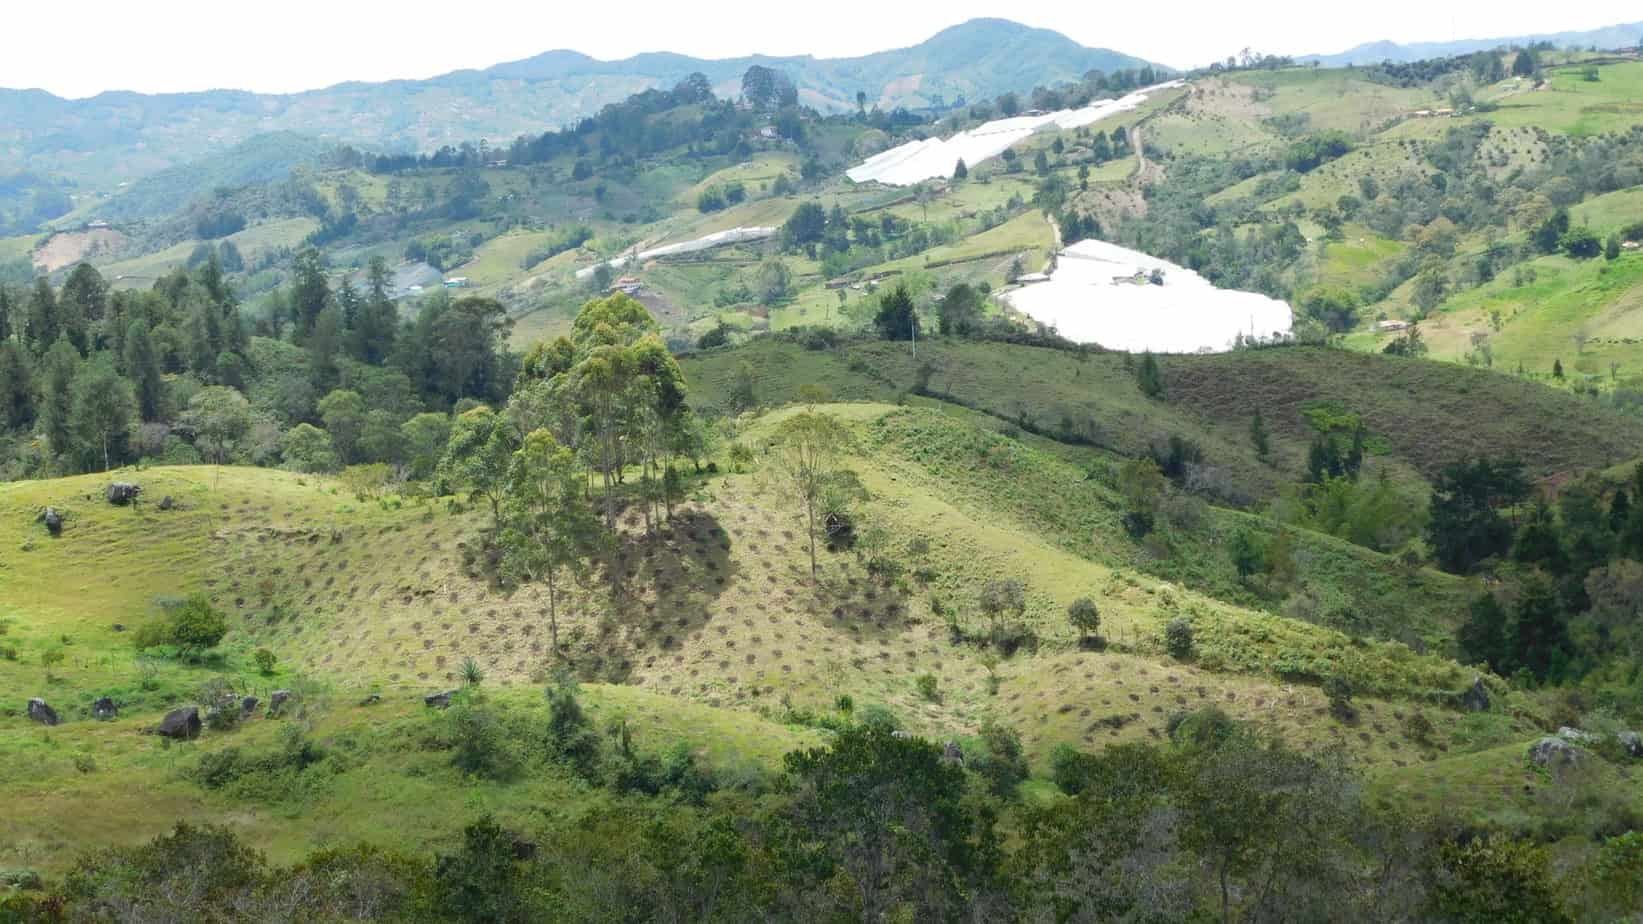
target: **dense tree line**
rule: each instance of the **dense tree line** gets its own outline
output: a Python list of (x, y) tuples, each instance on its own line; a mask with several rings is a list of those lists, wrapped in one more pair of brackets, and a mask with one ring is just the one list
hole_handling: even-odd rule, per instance
[[(1247, 921), (1316, 920), (1565, 922), (1612, 919), (1637, 901), (1643, 851), (1635, 833), (1608, 837), (1596, 844), (1590, 862), (1560, 873), (1536, 845), (1406, 815), (1366, 799), (1361, 781), (1331, 758), (1304, 754), (1210, 710), (1174, 717), (1167, 743), (1116, 745), (1094, 755), (1063, 748), (1053, 760), (1058, 798), (1038, 805), (1019, 800), (1014, 733), (993, 726), (967, 754), (896, 732), (887, 715), (843, 713), (825, 745), (788, 753), (776, 779), (733, 786), (679, 748), (663, 759), (641, 755), (621, 727), (606, 744), (568, 686), (548, 690), (552, 709), (545, 725), (528, 725), (466, 695), (442, 717), (428, 742), (466, 772), (506, 781), (527, 761), (623, 795), (579, 824), (511, 823), (479, 816), (431, 856), (376, 846), (329, 847), (290, 867), (274, 867), (227, 829), (185, 823), (141, 846), (89, 851), (51, 891), (16, 892), (0, 905), (8, 919), (41, 922), (112, 919), (238, 921), (319, 919), (481, 922), (608, 920), (659, 921)], [(266, 754), (231, 748), (202, 757), (190, 775), (205, 787), (222, 788), (255, 774), (317, 775), (331, 758), (326, 743), (298, 734)]]
[(796, 91), (787, 75), (759, 65), (750, 68), (743, 80), (744, 107), (715, 97), (709, 80), (699, 72), (689, 75), (671, 89), (648, 89), (608, 106), (564, 129), (548, 131), (535, 137), (521, 136), (506, 147), (491, 149), (481, 141), (444, 146), (427, 155), (401, 154), (361, 155), (362, 162), (374, 173), (391, 173), (430, 168), (478, 168), (500, 160), (513, 167), (539, 164), (570, 156), (588, 167), (587, 176), (571, 176), (576, 180), (589, 178), (593, 167), (611, 164), (631, 165), (639, 159), (682, 147), (693, 153), (720, 155), (751, 153), (746, 136), (770, 120), (784, 138), (801, 142), (804, 132)]
[(0, 287), (0, 418), (7, 430), (5, 464), (14, 476), (100, 470), (141, 460), (183, 462), (239, 460), (313, 470), (364, 462), (409, 464), (409, 440), (400, 429), (423, 411), (444, 414), (463, 401), (494, 401), (507, 395), (516, 362), (505, 350), (506, 317), (500, 305), (488, 299), (431, 297), (409, 321), (387, 294), (387, 267), (374, 262), (362, 292), (346, 277), (335, 283), (319, 252), (308, 248), (293, 260), (291, 285), (275, 292), (264, 315), (248, 320), (225, 278), (217, 248), (193, 269), (178, 268), (146, 290), (113, 289), (90, 264), (79, 264), (56, 290), (42, 277), (29, 288)]
[(1460, 573), (1488, 572), (1494, 579), (1490, 590), (1475, 602), (1457, 640), (1464, 656), (1524, 682), (1584, 685), (1610, 704), (1632, 707), (1643, 700), (1638, 671), (1643, 652), (1643, 507), (1636, 500), (1643, 489), (1643, 465), (1623, 484), (1607, 484), (1593, 477), (1560, 486), (1553, 495), (1533, 492), (1520, 463), (1481, 459), (1448, 467), (1434, 482), (1428, 533), (1435, 558), (1444, 569)]

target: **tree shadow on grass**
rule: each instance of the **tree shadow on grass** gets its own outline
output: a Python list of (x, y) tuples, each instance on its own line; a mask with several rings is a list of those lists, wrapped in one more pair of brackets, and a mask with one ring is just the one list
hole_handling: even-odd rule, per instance
[(624, 528), (617, 533), (614, 546), (596, 576), (604, 602), (604, 612), (592, 634), (585, 631), (562, 647), (565, 662), (582, 679), (612, 683), (629, 683), (640, 664), (653, 664), (660, 654), (678, 650), (690, 636), (703, 631), (714, 618), (715, 602), (734, 584), (739, 568), (732, 555), (732, 538), (713, 514), (696, 508), (680, 508), (654, 532), (648, 535), (630, 513), (623, 517)]

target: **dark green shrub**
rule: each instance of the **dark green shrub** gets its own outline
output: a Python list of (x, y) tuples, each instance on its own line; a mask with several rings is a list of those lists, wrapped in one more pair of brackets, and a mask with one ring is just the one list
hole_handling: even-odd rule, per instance
[(1051, 778), (1058, 788), (1069, 795), (1077, 795), (1089, 788), (1095, 776), (1098, 759), (1094, 756), (1080, 751), (1068, 744), (1057, 744), (1051, 755)]
[(989, 720), (981, 727), (981, 753), (968, 757), (967, 764), (984, 778), (995, 795), (1004, 798), (1012, 797), (1019, 783), (1027, 778), (1029, 769), (1019, 734), (1012, 729), (995, 723)]
[(1193, 656), (1195, 644), (1194, 631), (1191, 622), (1184, 617), (1176, 617), (1167, 624), (1165, 631), (1165, 645), (1169, 654), (1179, 660), (1184, 660)]
[(1073, 602), (1068, 608), (1068, 619), (1075, 630), (1084, 638), (1095, 636), (1099, 632), (1100, 624), (1100, 616), (1098, 608), (1092, 598), (1082, 597)]

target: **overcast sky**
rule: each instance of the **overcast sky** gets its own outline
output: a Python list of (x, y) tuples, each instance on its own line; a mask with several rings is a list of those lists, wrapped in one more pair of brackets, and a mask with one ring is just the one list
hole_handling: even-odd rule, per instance
[(78, 0), (72, 3), (6, 2), (0, 44), (0, 87), (39, 87), (64, 96), (83, 97), (108, 89), (166, 92), (224, 87), (285, 93), (352, 80), (416, 78), (522, 58), (550, 49), (571, 48), (606, 60), (660, 49), (705, 57), (732, 57), (751, 53), (847, 56), (918, 43), (945, 26), (978, 16), (1006, 17), (1059, 31), (1084, 44), (1115, 49), (1177, 67), (1200, 65), (1247, 47), (1278, 54), (1333, 53), (1368, 40), (1431, 41), (1585, 29), (1643, 19), (1637, 0), (1585, 0), (1579, 4), (1531, 3), (1526, 0), (1377, 0), (1363, 5), (1291, 0), (1175, 0), (1171, 3), (1003, 3), (996, 0), (945, 0), (916, 3), (844, 0), (810, 4), (783, 0), (712, 0), (604, 3), (395, 0), (279, 0), (263, 3), (192, 0)]

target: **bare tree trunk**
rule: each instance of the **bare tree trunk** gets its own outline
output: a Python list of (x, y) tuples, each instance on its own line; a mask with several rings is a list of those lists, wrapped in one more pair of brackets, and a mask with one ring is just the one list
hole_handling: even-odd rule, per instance
[(813, 583), (817, 575), (816, 546), (815, 515), (815, 506), (814, 501), (809, 501), (807, 505), (809, 552)]
[(1230, 906), (1228, 876), (1228, 865), (1224, 858), (1219, 867), (1219, 879), (1222, 909), (1222, 924), (1230, 924)]
[(556, 568), (550, 568), (546, 575), (546, 582), (548, 587), (550, 624), (550, 642), (554, 659), (558, 658), (560, 654), (558, 643), (556, 608), (556, 582), (555, 578)]

